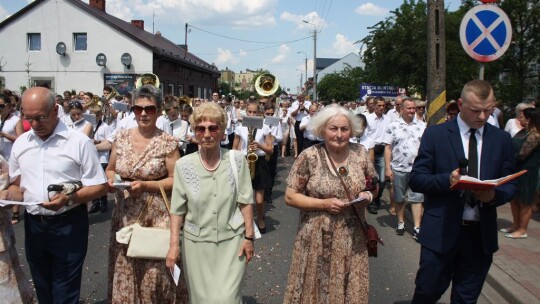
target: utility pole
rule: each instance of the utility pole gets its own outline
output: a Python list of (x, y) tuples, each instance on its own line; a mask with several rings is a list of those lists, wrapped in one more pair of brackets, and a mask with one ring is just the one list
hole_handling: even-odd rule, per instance
[[(316, 26), (313, 31), (314, 45), (314, 49), (313, 68), (313, 101), (316, 101), (317, 99), (317, 72), (316, 68), (317, 64), (316, 63), (316, 59), (317, 39), (317, 31)], [(307, 60), (306, 62), (306, 67), (307, 65)]]
[(428, 10), (428, 27), (427, 32), (428, 36), (427, 91), (427, 117), (428, 125), (433, 125), (444, 122), (446, 110), (446, 90), (445, 86), (446, 78), (445, 35), (445, 13), (444, 0), (427, 0)]
[(185, 48), (184, 59), (185, 59), (187, 54), (188, 48), (187, 40), (188, 32), (188, 23), (185, 23)]

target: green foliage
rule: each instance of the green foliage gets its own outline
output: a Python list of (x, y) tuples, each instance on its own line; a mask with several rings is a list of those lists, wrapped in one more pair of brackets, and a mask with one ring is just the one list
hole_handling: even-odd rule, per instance
[[(427, 80), (427, 1), (404, 0), (403, 4), (387, 18), (371, 27), (369, 35), (360, 41), (367, 47), (363, 57), (368, 82), (394, 85), (409, 88), (409, 92), (414, 93), (412, 88), (425, 95)], [(513, 35), (511, 47), (499, 60), (485, 64), (484, 78), (494, 85), (496, 96), (506, 105), (512, 107), (523, 100), (531, 91), (533, 86), (538, 86), (538, 77), (529, 70), (529, 64), (537, 61), (540, 48), (540, 0), (503, 0), (498, 5), (509, 15), (513, 28)], [(463, 0), (459, 9), (453, 12), (446, 11), (445, 17), (446, 53), (446, 87), (448, 99), (458, 99), (464, 83), (477, 78), (480, 64), (468, 56), (463, 49), (459, 37), (459, 29), (461, 21), (468, 10), (480, 2), (472, 0)], [(507, 76), (500, 80), (502, 73)]]
[(317, 84), (318, 99), (328, 101), (335, 99), (339, 101), (355, 100), (359, 100), (359, 85), (364, 81), (364, 70), (359, 67), (352, 68), (351, 66), (346, 66), (343, 71), (325, 75)]

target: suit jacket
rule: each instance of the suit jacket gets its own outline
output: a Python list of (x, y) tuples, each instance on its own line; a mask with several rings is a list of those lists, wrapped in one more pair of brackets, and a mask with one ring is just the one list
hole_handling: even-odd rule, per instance
[[(445, 253), (452, 249), (456, 244), (461, 227), (465, 200), (460, 196), (461, 190), (450, 190), (450, 182), (449, 178), (452, 171), (458, 168), (460, 159), (466, 158), (456, 118), (446, 123), (426, 128), (421, 140), (420, 148), (412, 169), (409, 185), (413, 191), (425, 194), (424, 210), (419, 241), (421, 245), (440, 253)], [(514, 165), (511, 138), (509, 134), (486, 123), (484, 127), (479, 179), (496, 179), (513, 173)], [(496, 196), (494, 202), (479, 204), (481, 230), (484, 253), (491, 254), (498, 250), (497, 227), (496, 221), (497, 217), (496, 207), (509, 201), (513, 196), (516, 189), (516, 182), (510, 182), (495, 188)]]

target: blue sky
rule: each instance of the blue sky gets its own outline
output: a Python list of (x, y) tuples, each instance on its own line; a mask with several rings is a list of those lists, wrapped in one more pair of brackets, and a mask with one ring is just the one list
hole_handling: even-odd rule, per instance
[[(399, 7), (405, 0), (231, 0), (106, 0), (106, 12), (124, 20), (141, 19), (145, 21), (145, 29), (149, 32), (160, 31), (163, 36), (177, 44), (184, 44), (184, 33), (185, 23), (189, 23), (191, 30), (188, 35), (188, 43), (189, 51), (206, 61), (215, 64), (220, 69), (228, 68), (236, 72), (244, 71), (248, 69), (266, 69), (276, 75), (284, 88), (290, 88), (290, 93), (295, 93), (304, 70), (304, 57), (308, 57), (308, 77), (312, 77), (313, 40), (312, 32), (315, 27), (318, 31), (317, 48), (317, 58), (340, 58), (352, 52), (359, 53), (360, 45), (354, 43), (364, 38), (369, 32), (368, 28), (389, 16), (389, 12)], [(0, 0), (0, 21), (32, 2), (33, 0)], [(459, 0), (445, 1), (445, 6), (452, 11), (457, 9), (460, 4)], [(312, 24), (307, 24), (301, 21), (306, 20)]]

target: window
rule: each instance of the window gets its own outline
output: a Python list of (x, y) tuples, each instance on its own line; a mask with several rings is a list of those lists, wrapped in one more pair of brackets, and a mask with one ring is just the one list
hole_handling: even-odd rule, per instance
[(54, 78), (44, 76), (46, 77), (31, 77), (31, 80), (32, 86), (38, 86), (45, 87), (53, 91), (54, 92), (55, 91), (55, 87)]
[(87, 33), (74, 33), (74, 50), (77, 51), (86, 51), (87, 49)]
[(178, 85), (178, 96), (183, 96), (184, 94), (183, 89), (183, 85)]
[(41, 49), (41, 34), (39, 33), (29, 33), (27, 34), (28, 40), (28, 51), (40, 51)]
[(174, 84), (169, 84), (169, 94), (174, 96)]

